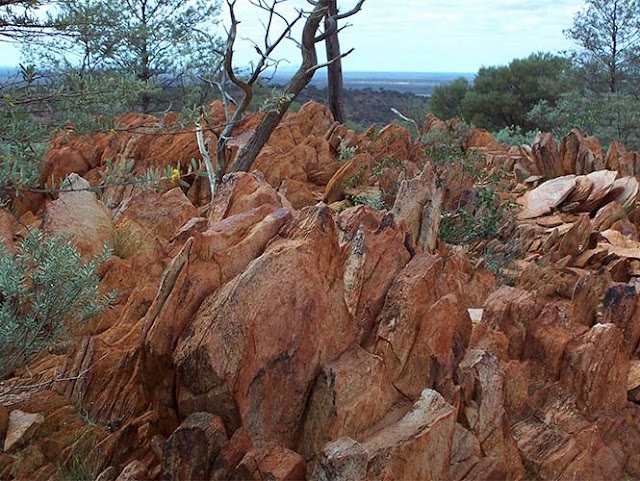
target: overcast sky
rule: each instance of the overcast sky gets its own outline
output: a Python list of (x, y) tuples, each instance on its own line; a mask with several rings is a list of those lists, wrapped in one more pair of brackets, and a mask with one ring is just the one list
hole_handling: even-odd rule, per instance
[[(574, 14), (585, 5), (582, 0), (381, 0), (366, 0), (362, 11), (348, 20), (352, 26), (341, 33), (340, 39), (343, 52), (354, 46), (355, 51), (345, 59), (343, 65), (346, 70), (361, 71), (462, 72), (474, 73), (482, 66), (503, 65), (537, 51), (557, 52), (573, 47), (563, 34), (563, 30), (571, 26)], [(237, 0), (237, 16), (242, 22), (239, 27), (239, 36), (246, 38), (262, 38), (263, 31), (255, 11), (246, 0)], [(16, 65), (20, 60), (18, 49), (6, 44), (0, 44), (0, 65)], [(280, 59), (287, 59), (295, 66), (299, 54), (293, 42), (287, 42), (273, 57)], [(238, 43), (236, 56), (239, 63), (248, 63), (255, 54), (252, 46)], [(337, 0), (342, 11), (354, 5), (354, 0)], [(308, 5), (304, 0), (290, 0), (291, 7)]]

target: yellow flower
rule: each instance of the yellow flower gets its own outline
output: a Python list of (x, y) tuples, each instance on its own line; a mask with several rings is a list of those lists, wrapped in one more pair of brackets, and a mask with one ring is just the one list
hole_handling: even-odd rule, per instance
[(172, 172), (171, 179), (173, 183), (177, 183), (180, 180), (181, 176), (179, 170), (176, 168), (174, 168)]

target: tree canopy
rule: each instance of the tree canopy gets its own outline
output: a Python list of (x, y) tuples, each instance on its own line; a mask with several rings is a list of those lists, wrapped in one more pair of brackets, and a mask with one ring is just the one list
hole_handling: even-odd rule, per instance
[(572, 28), (565, 31), (566, 35), (577, 43), (582, 50), (581, 55), (575, 55), (575, 61), (586, 67), (592, 88), (598, 83), (606, 85), (606, 89), (613, 94), (624, 88), (624, 84), (632, 80), (634, 72), (638, 74), (638, 62), (640, 58), (640, 0), (586, 0), (586, 9), (576, 14)]

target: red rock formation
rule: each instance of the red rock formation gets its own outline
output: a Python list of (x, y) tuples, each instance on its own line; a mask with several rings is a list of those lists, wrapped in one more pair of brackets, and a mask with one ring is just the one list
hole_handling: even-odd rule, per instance
[[(406, 129), (396, 126), (358, 136), (334, 122), (324, 107), (310, 103), (280, 123), (251, 173), (227, 174), (211, 203), (200, 180), (159, 194), (130, 186), (106, 189), (100, 200), (92, 193), (63, 192), (45, 207), (45, 225), (50, 232), (69, 232), (88, 254), (104, 239), (135, 240), (98, 268), (102, 290), (119, 289), (115, 307), (73, 333), (73, 346), (54, 346), (0, 387), (0, 440), (16, 439), (0, 457), (0, 479), (50, 479), (76, 455), (81, 437), (92, 439), (84, 458), (96, 461), (95, 474), (100, 480), (128, 479), (427, 480), (618, 479), (640, 475), (639, 380), (640, 307), (635, 279), (640, 273), (639, 217), (632, 211), (638, 191), (635, 160), (616, 143), (604, 158), (597, 142), (573, 130), (558, 146), (551, 136), (541, 136), (533, 147), (508, 150), (481, 130), (459, 140), (463, 148), (481, 149), (487, 171), (513, 170), (523, 183), (517, 187), (518, 195), (542, 180), (525, 178), (540, 172), (549, 178), (521, 199), (526, 209), (510, 232), (522, 250), (515, 287), (496, 287), (496, 279), (462, 248), (436, 242), (441, 194), (435, 173)], [(118, 121), (123, 132), (54, 140), (42, 178), (61, 178), (72, 167), (96, 183), (107, 159), (122, 155), (135, 160), (134, 170), (188, 163), (197, 153), (193, 131), (156, 135), (176, 120), (129, 114)], [(337, 202), (367, 186), (384, 200), (387, 212), (360, 206), (337, 212), (317, 201)], [(0, 232), (10, 250), (25, 228), (2, 210)], [(459, 131), (455, 123), (429, 118), (424, 129), (449, 135)], [(13, 422), (24, 411), (40, 420), (20, 438)], [(355, 157), (341, 166), (337, 159), (341, 143), (359, 148)], [(468, 179), (450, 185), (449, 199), (463, 200)], [(241, 125), (231, 151), (240, 145), (258, 115)], [(208, 122), (222, 122), (222, 106), (213, 104)], [(37, 225), (43, 218), (29, 213), (20, 222)], [(503, 202), (515, 198), (515, 192), (502, 195)]]

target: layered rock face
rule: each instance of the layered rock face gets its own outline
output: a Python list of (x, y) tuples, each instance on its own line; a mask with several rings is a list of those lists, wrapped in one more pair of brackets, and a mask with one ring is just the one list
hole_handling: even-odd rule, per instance
[[(640, 478), (640, 314), (631, 253), (639, 239), (635, 218), (618, 213), (635, 205), (638, 186), (628, 153), (608, 155), (601, 168), (577, 131), (553, 149), (546, 136), (530, 149), (505, 149), (486, 132), (475, 131), (464, 147), (481, 151), (488, 167), (539, 178), (514, 186), (513, 197), (523, 205), (517, 225), (524, 254), (515, 286), (499, 286), (494, 276), (462, 249), (436, 240), (441, 209), (466, 187), (452, 184), (447, 194), (408, 131), (397, 126), (358, 135), (335, 123), (318, 104), (309, 104), (282, 122), (250, 173), (228, 174), (211, 201), (197, 178), (186, 188), (157, 193), (122, 186), (106, 190), (99, 199), (93, 192), (64, 192), (20, 220), (56, 232), (66, 232), (87, 256), (99, 241), (133, 237), (132, 252), (124, 248), (100, 267), (101, 289), (118, 289), (116, 306), (74, 333), (74, 344), (44, 352), (0, 387), (0, 479), (52, 479), (81, 458), (98, 479), (315, 480), (615, 480)], [(133, 115), (121, 121), (137, 128), (124, 135), (54, 142), (43, 177), (66, 177), (68, 165), (88, 180), (73, 177), (75, 183), (96, 180), (109, 152), (127, 152), (139, 169), (153, 163), (188, 163), (196, 141), (183, 133), (158, 145), (143, 135), (161, 121)], [(21, 235), (20, 224), (3, 211), (2, 234), (10, 248)], [(365, 205), (351, 207), (344, 201), (355, 193), (383, 201), (380, 212)], [(359, 147), (352, 159), (338, 159), (340, 142)], [(424, 128), (449, 129), (451, 125), (429, 117)], [(75, 222), (65, 221), (77, 203)]]

